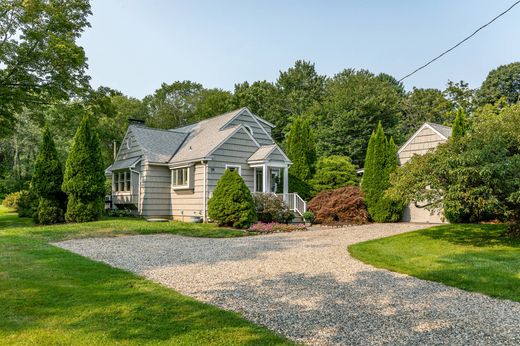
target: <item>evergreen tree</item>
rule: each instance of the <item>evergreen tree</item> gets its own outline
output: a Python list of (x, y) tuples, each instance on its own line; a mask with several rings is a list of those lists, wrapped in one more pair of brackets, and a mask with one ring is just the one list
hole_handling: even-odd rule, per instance
[(238, 228), (248, 228), (256, 219), (256, 215), (254, 203), (250, 191), (237, 171), (231, 171), (227, 169), (217, 183), (217, 185), (211, 197), (208, 202), (208, 216), (215, 221), (221, 226), (230, 226)]
[(464, 136), (467, 130), (467, 121), (465, 113), (463, 109), (459, 108), (460, 109), (457, 109), (455, 118), (452, 129), (452, 135), (455, 140)]
[(392, 137), (389, 141), (385, 135), (381, 123), (379, 123), (376, 131), (371, 134), (365, 160), (365, 167), (361, 186), (365, 195), (365, 199), (370, 217), (377, 222), (399, 221), (404, 206), (402, 202), (385, 197), (385, 192), (390, 186), (389, 176), (397, 167), (397, 150)]
[(294, 176), (303, 181), (309, 180), (312, 176), (316, 159), (316, 154), (315, 141), (309, 121), (305, 120), (301, 117), (297, 117), (292, 124), (287, 137), (287, 154), (292, 163), (289, 171), (292, 176)]
[(35, 218), (38, 223), (47, 224), (62, 222), (64, 217), (65, 195), (61, 188), (63, 177), (62, 167), (58, 155), (56, 148), (49, 129), (46, 126), (43, 133), (43, 138), (35, 162), (34, 170), (31, 185), (32, 191), (38, 200), (38, 206)]
[(65, 192), (69, 195), (67, 207), (67, 211), (65, 217), (67, 222), (80, 222), (93, 221), (99, 219), (103, 211), (105, 188), (105, 180), (103, 163), (99, 139), (94, 127), (90, 116), (86, 115), (82, 120), (75, 134), (72, 146), (66, 164), (64, 180), (62, 187)]

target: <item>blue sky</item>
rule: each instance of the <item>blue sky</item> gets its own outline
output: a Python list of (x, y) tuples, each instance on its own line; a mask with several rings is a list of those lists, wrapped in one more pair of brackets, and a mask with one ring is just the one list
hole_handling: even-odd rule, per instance
[[(460, 40), (512, 4), (514, 0), (474, 0), (402, 1), (367, 0), (363, 1), (247, 0), (193, 1), (123, 0), (93, 0), (91, 26), (79, 41), (86, 51), (93, 86), (108, 86), (119, 90), (128, 95), (140, 98), (152, 93), (163, 82), (190, 80), (200, 82), (205, 86), (232, 90), (236, 82), (262, 80), (275, 81), (280, 70), (287, 70), (298, 58), (313, 61), (319, 73), (331, 76), (345, 68), (368, 69), (374, 73), (385, 72), (399, 78), (403, 76)], [(520, 5), (453, 52), (405, 81), (406, 89), (432, 87), (444, 89), (447, 80), (465, 80), (473, 87), (478, 87), (489, 71), (500, 65), (520, 60)]]

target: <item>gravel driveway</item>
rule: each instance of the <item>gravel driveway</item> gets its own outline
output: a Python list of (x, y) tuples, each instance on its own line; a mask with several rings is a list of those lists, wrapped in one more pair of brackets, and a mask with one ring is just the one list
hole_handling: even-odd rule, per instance
[(137, 273), (199, 300), (242, 313), (247, 319), (266, 326), (296, 341), (317, 345), (437, 344), (441, 345), (520, 345), (520, 303), (496, 299), (372, 267), (350, 257), (346, 249), (349, 244), (426, 227), (410, 224), (374, 224), (340, 229), (326, 229), (304, 232), (229, 239), (213, 239), (189, 238), (171, 235), (154, 235), (74, 240), (57, 243), (60, 247), (123, 269)]

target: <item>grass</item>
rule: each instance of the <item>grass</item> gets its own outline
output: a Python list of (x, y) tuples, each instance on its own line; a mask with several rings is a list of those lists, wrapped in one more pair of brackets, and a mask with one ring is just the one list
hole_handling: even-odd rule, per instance
[(514, 240), (504, 236), (506, 225), (480, 225), (472, 224), (460, 225), (450, 224), (351, 245), (348, 250), (355, 258), (374, 266), (414, 276), (423, 279), (439, 282), (469, 291), (478, 292), (491, 296), (520, 302), (520, 240)]
[(49, 241), (95, 236), (115, 236), (127, 234), (171, 233), (194, 236), (226, 237), (243, 235), (241, 231), (219, 229), (209, 225), (174, 223), (149, 223), (133, 219), (116, 220), (112, 219), (89, 223), (39, 227), (0, 206), (0, 338), (2, 345), (16, 344), (25, 345), (105, 345), (109, 344), (128, 345), (283, 345), (292, 343), (263, 327), (252, 324), (237, 314), (202, 303), (157, 284), (132, 274), (80, 256), (50, 245)]

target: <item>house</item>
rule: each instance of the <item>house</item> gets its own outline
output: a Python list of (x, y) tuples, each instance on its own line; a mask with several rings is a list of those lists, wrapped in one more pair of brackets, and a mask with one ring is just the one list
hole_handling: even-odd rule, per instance
[[(446, 141), (452, 135), (452, 129), (449, 127), (437, 124), (427, 122), (422, 125), (398, 151), (398, 156), (399, 164), (402, 165), (408, 161), (415, 155), (422, 155), (438, 146), (440, 144)], [(432, 213), (424, 208), (417, 208), (414, 203), (412, 203), (406, 207), (401, 221), (411, 222), (430, 223), (441, 223), (446, 222), (442, 219), (439, 211)]]
[(114, 162), (105, 172), (112, 178), (112, 202), (115, 207), (134, 210), (135, 214), (146, 217), (162, 217), (183, 220), (201, 219), (207, 221), (207, 205), (219, 179), (226, 169), (238, 171), (251, 191), (264, 193), (282, 190), (284, 200), (288, 201), (293, 210), (298, 211), (297, 206), (304, 202), (296, 194), (288, 194), (288, 167), (292, 163), (270, 135), (274, 125), (254, 115), (246, 107), (190, 125), (170, 130), (162, 130), (145, 127), (144, 124), (131, 124), (128, 128)]

